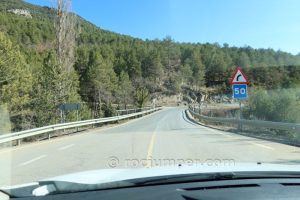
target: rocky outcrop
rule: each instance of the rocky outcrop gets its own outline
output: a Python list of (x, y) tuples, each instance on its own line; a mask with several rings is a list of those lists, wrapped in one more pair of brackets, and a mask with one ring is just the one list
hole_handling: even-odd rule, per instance
[(32, 16), (29, 10), (23, 9), (11, 9), (9, 10), (8, 11), (8, 12), (13, 13), (17, 15), (24, 16), (25, 17), (32, 18)]

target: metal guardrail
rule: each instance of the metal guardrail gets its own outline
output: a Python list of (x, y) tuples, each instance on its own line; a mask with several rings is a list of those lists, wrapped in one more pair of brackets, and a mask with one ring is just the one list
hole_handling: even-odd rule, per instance
[(129, 114), (143, 111), (144, 110), (151, 109), (151, 108), (149, 105), (148, 107), (140, 108), (125, 109), (121, 110), (116, 110), (116, 111), (118, 114), (119, 115)]
[(161, 109), (160, 107), (158, 108), (154, 108), (135, 113), (124, 115), (120, 115), (113, 117), (95, 119), (80, 121), (51, 125), (38, 128), (31, 129), (18, 132), (5, 134), (0, 136), (0, 144), (13, 141), (18, 140), (18, 145), (21, 139), (30, 137), (46, 133), (49, 133), (48, 136), (49, 140), (50, 138), (50, 132), (72, 128), (76, 128), (77, 127), (90, 125), (108, 122), (119, 121), (119, 120), (128, 119), (137, 116), (154, 112)]
[(240, 119), (232, 118), (228, 118), (212, 117), (204, 116), (199, 114), (195, 112), (190, 108), (189, 107), (189, 111), (192, 115), (200, 120), (206, 121), (209, 122), (226, 123), (229, 124), (242, 125), (251, 126), (261, 128), (268, 128), (280, 130), (291, 131), (298, 133), (298, 138), (300, 141), (300, 124), (293, 123), (275, 122), (268, 121), (250, 120)]

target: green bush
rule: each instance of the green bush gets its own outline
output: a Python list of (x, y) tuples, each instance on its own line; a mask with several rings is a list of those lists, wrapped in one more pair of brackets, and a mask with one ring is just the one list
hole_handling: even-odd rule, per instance
[(270, 121), (283, 122), (287, 122), (296, 123), (300, 122), (300, 103), (297, 99), (297, 95), (298, 91), (295, 89), (280, 89), (276, 90), (268, 91), (261, 89), (255, 88), (250, 93), (249, 104), (247, 109), (248, 115), (258, 119)]

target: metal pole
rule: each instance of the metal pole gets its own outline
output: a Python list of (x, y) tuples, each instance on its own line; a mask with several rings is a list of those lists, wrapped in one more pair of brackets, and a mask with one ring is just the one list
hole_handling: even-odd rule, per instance
[(240, 119), (242, 119), (242, 104), (240, 100), (239, 104), (240, 108)]
[[(76, 116), (78, 122), (79, 120), (79, 112), (77, 108), (76, 112)], [(77, 127), (76, 130), (77, 133), (79, 131), (79, 127)]]
[[(117, 116), (119, 119), (120, 114), (118, 110), (117, 112)], [(117, 123), (119, 123), (119, 120), (117, 120)]]
[[(239, 107), (240, 111), (239, 116), (239, 120), (242, 120), (242, 104), (240, 99), (239, 101)], [(242, 131), (242, 122), (240, 122), (239, 125), (238, 130), (241, 131)]]
[(63, 113), (62, 108), (60, 111), (61, 123), (63, 123)]
[[(64, 111), (63, 109), (63, 123), (67, 122), (66, 121), (65, 109)], [(63, 132), (65, 132), (65, 129), (63, 129)]]

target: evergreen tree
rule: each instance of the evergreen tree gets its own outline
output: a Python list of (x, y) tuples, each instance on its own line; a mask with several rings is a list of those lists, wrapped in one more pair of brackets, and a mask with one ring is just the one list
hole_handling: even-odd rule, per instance
[(101, 107), (103, 102), (108, 105), (111, 103), (113, 94), (114, 94), (116, 90), (117, 78), (115, 73), (113, 70), (112, 64), (108, 60), (104, 60), (102, 56), (97, 52), (92, 51), (90, 54), (89, 64), (88, 73), (87, 71), (88, 76), (89, 84), (87, 84), (87, 88), (85, 88), (89, 93), (91, 95), (94, 109), (96, 116), (101, 116), (102, 110), (101, 112)]
[(133, 87), (128, 75), (128, 74), (122, 71), (119, 78), (118, 86), (118, 90), (117, 95), (119, 99), (119, 103), (120, 101), (123, 105), (124, 109), (127, 109), (127, 106), (128, 104), (133, 102)]
[(30, 108), (32, 87), (32, 75), (30, 69), (20, 51), (19, 51), (17, 46), (13, 46), (12, 42), (4, 35), (4, 33), (0, 32), (0, 104), (6, 104), (12, 121), (14, 125), (12, 128), (14, 130), (20, 130), (25, 129), (31, 126), (29, 117), (31, 114)]

